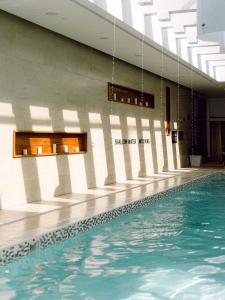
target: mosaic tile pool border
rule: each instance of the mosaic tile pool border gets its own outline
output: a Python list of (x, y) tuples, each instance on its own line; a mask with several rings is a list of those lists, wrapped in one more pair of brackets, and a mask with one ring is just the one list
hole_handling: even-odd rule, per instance
[(130, 213), (132, 211), (138, 208), (147, 206), (151, 203), (177, 192), (178, 192), (199, 182), (202, 182), (215, 175), (220, 174), (225, 175), (225, 173), (221, 171), (216, 171), (209, 174), (197, 177), (179, 185), (169, 188), (166, 190), (150, 196), (141, 199), (122, 206), (85, 219), (81, 221), (55, 229), (55, 230), (33, 238), (29, 240), (20, 243), (4, 249), (0, 250), (0, 264), (6, 263), (18, 257), (24, 256), (35, 250), (39, 250), (54, 244), (57, 242), (62, 241), (71, 237), (75, 236), (80, 233), (88, 230), (100, 224), (106, 223), (115, 218), (124, 214)]

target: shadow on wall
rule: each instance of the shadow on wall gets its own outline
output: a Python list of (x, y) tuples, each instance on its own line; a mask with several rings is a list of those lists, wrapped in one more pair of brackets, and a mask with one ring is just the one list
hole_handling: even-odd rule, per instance
[[(59, 183), (57, 187), (55, 188), (54, 195), (55, 196), (66, 193), (71, 193), (72, 191), (72, 186), (70, 172), (69, 163), (69, 159), (67, 155), (66, 156), (62, 155), (63, 156), (56, 156), (57, 173), (58, 177), (58, 181)], [(65, 131), (65, 127), (66, 125), (64, 121), (63, 115), (63, 111), (61, 110), (59, 111), (52, 111), (51, 115), (52, 119), (52, 130), (55, 131)], [(53, 120), (57, 120), (57, 124), (55, 121)], [(53, 115), (56, 113), (56, 116)]]
[[(0, 116), (0, 121), (3, 125), (1, 130), (3, 135), (8, 135), (6, 140), (10, 143), (4, 146), (10, 151), (4, 155), (15, 176), (24, 178), (20, 182), (22, 182), (24, 186), (25, 197), (27, 202), (43, 199), (47, 197), (70, 193), (80, 188), (91, 188), (101, 185), (113, 183), (117, 181), (121, 182), (141, 176), (145, 176), (168, 170), (168, 158), (175, 161), (173, 168), (177, 166), (176, 156), (176, 151), (173, 146), (173, 158), (167, 156), (168, 147), (164, 131), (159, 121), (154, 121), (141, 117), (128, 117), (123, 114), (106, 116), (95, 112), (87, 112), (78, 109), (74, 110), (71, 106), (67, 105), (53, 110), (43, 106), (48, 112), (48, 119), (44, 119), (42, 114), (39, 120), (32, 117), (29, 106), (26, 108), (23, 106), (26, 122), (22, 117), (17, 106), (13, 104), (1, 102), (0, 106), (5, 105), (10, 106), (14, 116), (7, 119)], [(38, 130), (69, 131), (79, 131), (88, 133), (88, 154), (67, 156), (43, 157), (14, 159), (11, 157), (12, 147), (13, 128), (24, 129), (29, 130)], [(134, 145), (115, 145), (115, 139), (122, 139), (125, 138), (135, 139), (138, 143)], [(151, 144), (143, 145), (138, 145), (139, 138), (148, 138)], [(17, 190), (21, 191), (21, 186), (16, 185), (12, 185), (11, 194)], [(40, 106), (35, 106), (34, 103), (29, 103), (33, 110), (40, 109)], [(68, 114), (70, 114), (69, 120), (66, 119)]]
[[(144, 111), (140, 108), (122, 104), (107, 102), (107, 83), (111, 78), (112, 61), (108, 56), (31, 24), (3, 13), (0, 19), (0, 28), (7, 28), (7, 34), (12, 38), (4, 40), (4, 49), (11, 49), (13, 44), (15, 52), (1, 51), (2, 73), (0, 95), (0, 136), (3, 137), (0, 150), (0, 195), (2, 204), (7, 205), (28, 202), (41, 199), (48, 200), (51, 196), (75, 192), (80, 189), (89, 188), (116, 182), (121, 182), (141, 176), (145, 176), (168, 170), (168, 161), (175, 161), (175, 154), (168, 150), (171, 145), (166, 139), (158, 111), (153, 111), (149, 108)], [(88, 132), (88, 150), (86, 154), (78, 155), (22, 158), (12, 159), (13, 129), (26, 130)], [(116, 80), (135, 86), (137, 80), (140, 76), (140, 70), (117, 60), (116, 70), (121, 78)], [(138, 138), (149, 139), (151, 144), (115, 145), (115, 139), (134, 139), (138, 142)], [(154, 76), (148, 74), (146, 81), (157, 80)], [(161, 80), (157, 78), (158, 86)], [(25, 30), (26, 36), (21, 35)], [(24, 38), (27, 46), (25, 47)]]

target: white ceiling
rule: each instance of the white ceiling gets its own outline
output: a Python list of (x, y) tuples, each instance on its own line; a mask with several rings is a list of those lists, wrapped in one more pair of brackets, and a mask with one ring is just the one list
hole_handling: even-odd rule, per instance
[[(87, 0), (5, 0), (0, 0), (0, 9), (15, 15), (70, 38), (97, 49), (110, 55), (112, 55), (114, 47), (113, 44), (114, 22), (114, 18), (104, 10)], [(142, 40), (143, 38), (142, 34), (121, 21), (116, 19), (116, 39), (115, 56), (134, 65), (141, 67)], [(179, 58), (179, 83), (188, 87), (192, 87), (196, 90), (212, 97), (221, 97), (225, 96), (225, 83), (220, 83), (215, 80), (183, 60)], [(149, 38), (145, 37), (144, 42), (144, 68), (149, 71), (159, 75), (162, 73), (162, 57), (161, 46)], [(166, 49), (164, 49), (163, 66), (163, 76), (173, 81), (178, 82), (178, 57), (174, 54)]]
[[(133, 9), (132, 11), (134, 18), (137, 16), (136, 7), (142, 8), (142, 10), (137, 17), (144, 20), (144, 32), (149, 37), (181, 57), (194, 66), (218, 81), (225, 81), (225, 38), (223, 31), (218, 32), (218, 25), (223, 30), (225, 23), (224, 19), (225, 1), (223, 0), (149, 0), (126, 0)], [(116, 0), (119, 1), (124, 4), (124, 0)], [(102, 1), (113, 1), (111, 0), (99, 0)], [(96, 2), (96, 0), (88, 0)], [(136, 2), (135, 8), (130, 5), (134, 6)]]

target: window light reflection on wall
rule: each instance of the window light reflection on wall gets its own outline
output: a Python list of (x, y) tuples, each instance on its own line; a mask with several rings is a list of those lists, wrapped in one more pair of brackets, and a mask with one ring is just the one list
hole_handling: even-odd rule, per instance
[(35, 106), (31, 106), (29, 107), (30, 113), (30, 117), (32, 126), (32, 130), (37, 130), (35, 131), (42, 130), (40, 131), (45, 130), (43, 131), (53, 130), (52, 122), (48, 107)]

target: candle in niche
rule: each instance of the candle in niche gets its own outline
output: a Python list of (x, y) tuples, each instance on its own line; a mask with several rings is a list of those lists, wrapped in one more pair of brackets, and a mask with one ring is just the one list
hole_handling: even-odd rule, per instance
[(52, 149), (53, 153), (57, 153), (57, 145), (56, 144), (52, 144)]
[(114, 93), (113, 96), (113, 100), (116, 101), (117, 97), (116, 93)]
[(75, 152), (80, 152), (80, 150), (78, 146), (76, 147), (75, 148)]
[(68, 153), (68, 145), (63, 145), (63, 151), (64, 153)]
[(42, 155), (42, 146), (38, 146), (37, 149), (37, 153), (38, 155)]
[(137, 105), (137, 98), (134, 99), (135, 105)]
[(22, 152), (23, 155), (28, 155), (28, 150), (27, 149), (23, 149)]
[(124, 100), (125, 99), (121, 98), (121, 102), (124, 102)]
[(127, 103), (130, 103), (130, 98), (127, 98)]

